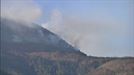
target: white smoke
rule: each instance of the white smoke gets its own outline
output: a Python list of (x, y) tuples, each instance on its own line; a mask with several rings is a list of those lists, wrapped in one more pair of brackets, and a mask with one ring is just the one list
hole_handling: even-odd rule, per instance
[(49, 22), (42, 24), (43, 27), (46, 28), (51, 31), (55, 33), (61, 37), (69, 43), (74, 46), (76, 46), (76, 40), (77, 40), (78, 43), (78, 40), (77, 39), (79, 38), (78, 34), (77, 36), (76, 33), (72, 33), (71, 29), (68, 30), (67, 28), (70, 28), (68, 24), (68, 26), (64, 25), (63, 16), (61, 12), (57, 9), (54, 9), (51, 14), (51, 18), (50, 18)]
[(62, 19), (62, 15), (60, 11), (56, 9), (54, 9), (51, 14), (51, 16), (50, 21), (44, 24), (42, 24), (42, 26), (54, 32), (56, 32), (60, 33), (62, 28), (64, 28), (62, 26), (64, 25), (61, 25)]
[(40, 9), (33, 0), (1, 0), (1, 17), (4, 17), (16, 20), (24, 21), (31, 22), (35, 21), (41, 14), (41, 10)]
[[(93, 14), (94, 15), (87, 15), (89, 18), (84, 19), (75, 14), (71, 15), (64, 15), (60, 10), (56, 9), (54, 9), (51, 14), (50, 20), (46, 23), (42, 24), (42, 26), (57, 34), (69, 43), (75, 47), (80, 49), (83, 52), (89, 55), (108, 56), (113, 56), (112, 53), (114, 52), (116, 56), (120, 51), (124, 51), (128, 50), (123, 48), (125, 47), (120, 47), (124, 45), (119, 46), (122, 42), (121, 38), (126, 37), (128, 33), (126, 29), (128, 29), (126, 24), (121, 24), (125, 22), (121, 22), (121, 21), (115, 19), (114, 16), (106, 14), (106, 11), (102, 12), (101, 11), (97, 11), (97, 15), (94, 11)], [(38, 6), (33, 0), (1, 0), (1, 16), (4, 17), (22, 21), (33, 22), (37, 19), (39, 18), (42, 13), (41, 9)], [(132, 53), (130, 54), (133, 55), (133, 49), (131, 51), (127, 51)], [(19, 39), (15, 37), (15, 39), (16, 39), (18, 40)], [(117, 41), (119, 42), (114, 42)], [(53, 39), (52, 37), (51, 39)], [(119, 47), (118, 49), (118, 45)]]
[[(57, 34), (73, 46), (80, 49), (83, 52), (89, 55), (91, 54), (92, 55), (104, 56), (104, 52), (105, 54), (105, 56), (110, 56), (110, 53), (106, 53), (108, 52), (117, 51), (118, 51), (115, 46), (111, 46), (115, 43), (112, 43), (113, 39), (116, 38), (116, 39), (121, 36), (126, 36), (125, 33), (127, 33), (125, 29), (126, 28), (125, 25), (115, 20), (114, 20), (112, 16), (111, 17), (107, 15), (106, 14), (104, 18), (104, 16), (98, 16), (96, 13), (97, 17), (92, 17), (87, 20), (88, 19), (81, 19), (80, 17), (76, 16), (64, 16), (58, 9), (54, 9), (52, 12), (50, 21), (46, 23), (42, 24), (42, 26)], [(103, 17), (103, 20), (102, 18)]]

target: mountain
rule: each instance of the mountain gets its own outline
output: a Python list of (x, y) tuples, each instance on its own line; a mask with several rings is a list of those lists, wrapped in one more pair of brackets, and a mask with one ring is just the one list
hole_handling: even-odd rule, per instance
[[(2, 49), (10, 50), (8, 49), (16, 50), (17, 52), (17, 50), (25, 52), (26, 51), (31, 51), (35, 50), (39, 51), (40, 49), (40, 51), (45, 50), (49, 51), (54, 50), (68, 50), (73, 51), (77, 49), (74, 48), (66, 42), (60, 38), (60, 37), (38, 25), (35, 24), (25, 23), (14, 21), (9, 19), (1, 18), (1, 22), (0, 23), (1, 23), (0, 28), (1, 26), (1, 39), (2, 47), (1, 45)], [(8, 44), (8, 48), (7, 46)]]
[(47, 30), (36, 24), (32, 24), (23, 22), (20, 22), (4, 18), (1, 18), (1, 22), (0, 26), (1, 30), (1, 52), (0, 61), (1, 59), (0, 68), (0, 74), (3, 75), (134, 75), (134, 57), (124, 57), (120, 58), (114, 57), (100, 57), (88, 56), (70, 45), (65, 41), (55, 34)]

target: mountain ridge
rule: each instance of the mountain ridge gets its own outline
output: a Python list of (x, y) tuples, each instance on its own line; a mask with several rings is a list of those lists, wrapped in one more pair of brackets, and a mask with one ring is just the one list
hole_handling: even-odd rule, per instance
[[(2, 19), (0, 23), (1, 23), (0, 27), (1, 31), (1, 50), (0, 61), (1, 59), (0, 66), (0, 73), (3, 75), (134, 75), (134, 57), (102, 57), (88, 56), (70, 45), (65, 41), (55, 34), (37, 25), (37, 26), (31, 28), (31, 25), (30, 27), (25, 25), (20, 25), (20, 22), (14, 23), (14, 21), (0, 18)], [(11, 25), (17, 28), (16, 29), (12, 29), (10, 25)], [(41, 34), (43, 30), (43, 36), (39, 33), (41, 32)], [(48, 35), (51, 34), (51, 36)]]
[(1, 41), (3, 45), (2, 46), (5, 44), (9, 44), (9, 46), (11, 45), (15, 45), (14, 48), (16, 45), (23, 47), (24, 49), (26, 45), (27, 48), (27, 45), (31, 45), (33, 48), (38, 49), (48, 48), (50, 51), (50, 49), (53, 50), (57, 48), (57, 50), (76, 50), (75, 48), (70, 45), (65, 41), (60, 38), (60, 37), (44, 28), (38, 25), (34, 24), (29, 27), (29, 25), (25, 25), (25, 22), (24, 24), (19, 22), (14, 22), (14, 21), (9, 19), (1, 18)]

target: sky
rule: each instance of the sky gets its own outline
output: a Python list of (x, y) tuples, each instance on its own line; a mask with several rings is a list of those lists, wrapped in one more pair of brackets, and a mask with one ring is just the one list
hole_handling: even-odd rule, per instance
[[(2, 6), (3, 10), (3, 11), (2, 15), (7, 16), (7, 14), (10, 18), (17, 19), (25, 20), (36, 23), (58, 35), (63, 39), (67, 41), (68, 43), (77, 48), (81, 51), (88, 55), (97, 56), (113, 56), (111, 57), (120, 56), (118, 57), (127, 56), (134, 56), (134, 30), (133, 32), (134, 26), (134, 21), (133, 23), (134, 17), (134, 1), (132, 0), (3, 0)], [(17, 18), (16, 15), (16, 11), (20, 10), (18, 11), (21, 11), (17, 13)]]

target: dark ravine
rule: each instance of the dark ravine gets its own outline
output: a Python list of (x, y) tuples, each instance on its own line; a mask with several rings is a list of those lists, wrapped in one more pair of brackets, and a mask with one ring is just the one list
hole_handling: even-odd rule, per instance
[(31, 26), (23, 25), (22, 23), (3, 18), (1, 18), (1, 26), (0, 24), (1, 32), (1, 54), (0, 58), (1, 62), (0, 75), (134, 75), (134, 57), (124, 57), (120, 58), (116, 57), (112, 58), (113, 57), (100, 57), (88, 56), (70, 45), (59, 37), (53, 33), (35, 24), (33, 24), (32, 28)]

